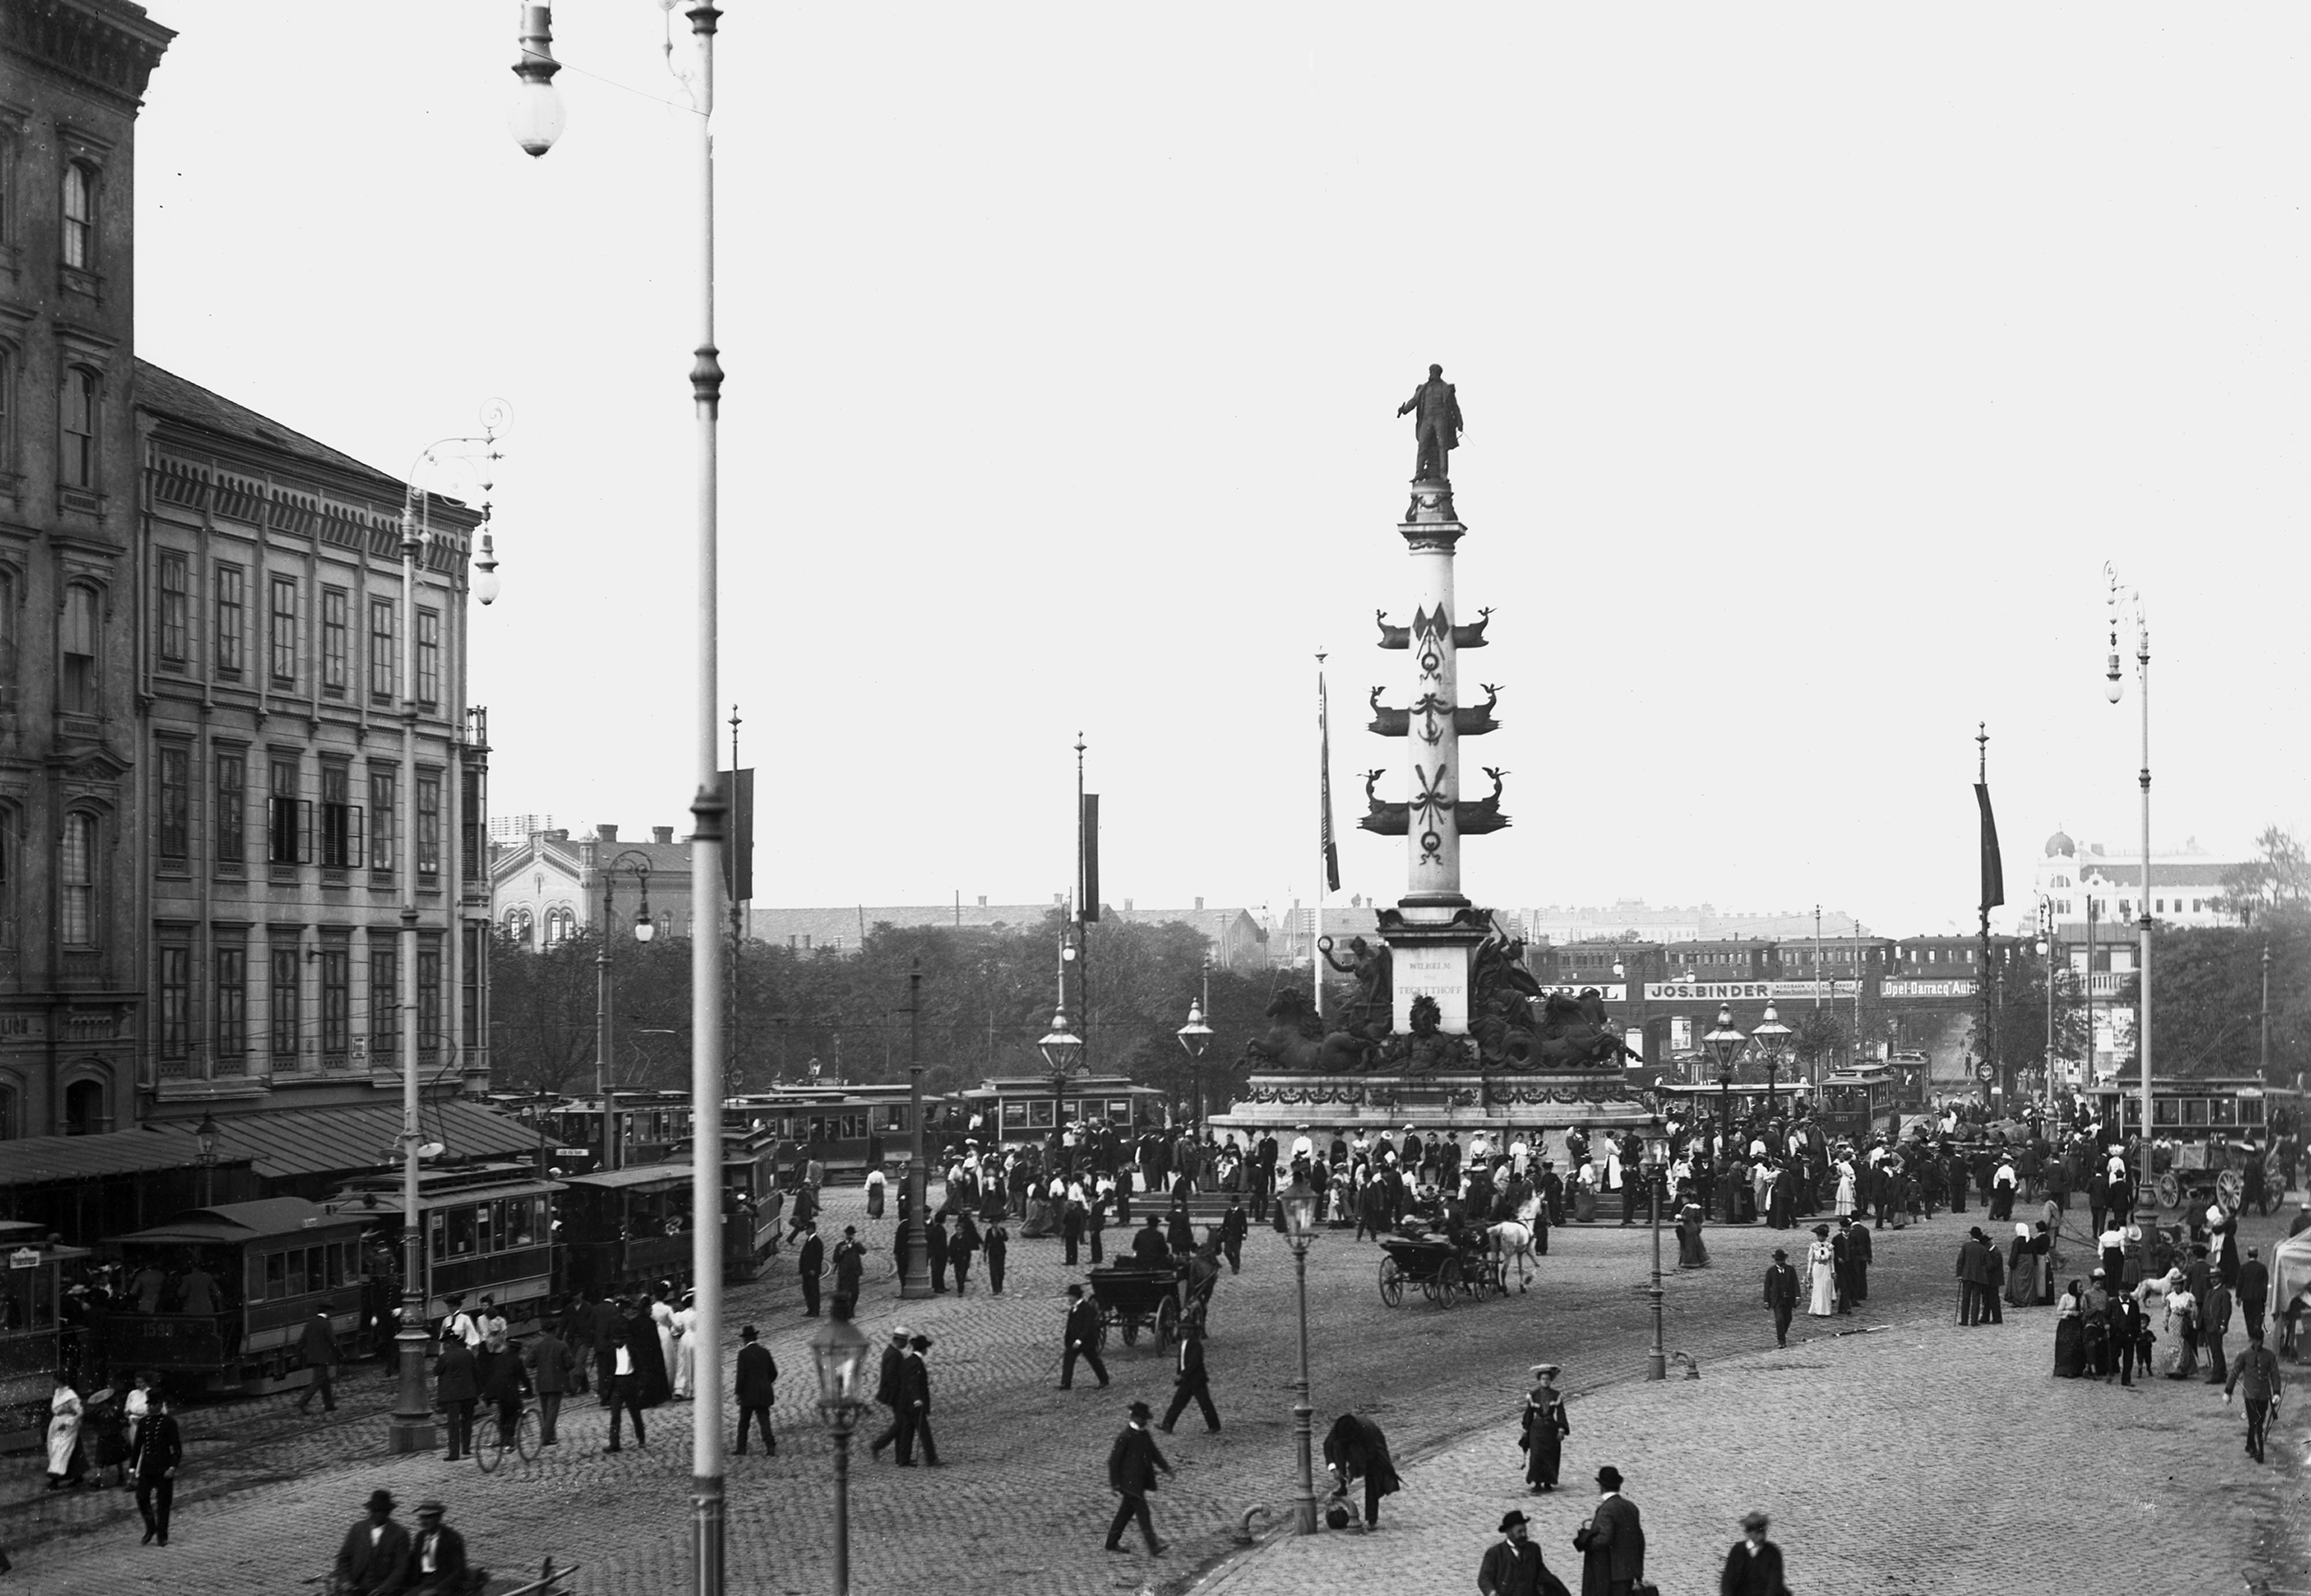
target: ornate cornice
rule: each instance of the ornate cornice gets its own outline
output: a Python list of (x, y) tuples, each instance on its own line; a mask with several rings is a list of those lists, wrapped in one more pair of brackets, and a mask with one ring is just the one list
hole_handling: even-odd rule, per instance
[(6, 39), (6, 52), (78, 83), (134, 114), (153, 71), (176, 33), (151, 21), (143, 7), (122, 0), (0, 0), (0, 39)]

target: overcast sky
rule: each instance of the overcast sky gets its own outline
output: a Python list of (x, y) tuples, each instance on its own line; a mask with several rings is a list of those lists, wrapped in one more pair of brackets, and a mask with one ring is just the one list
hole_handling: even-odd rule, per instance
[[(1466, 846), (1466, 890), (1498, 907), (1635, 898), (1749, 910), (1846, 907), (1889, 934), (1973, 923), (1975, 724), (1984, 720), (2014, 896), (2048, 831), (2132, 843), (2139, 702), (2104, 703), (2104, 561), (2144, 594), (2153, 628), (2155, 844), (2242, 850), (2266, 823), (2311, 830), (2306, 777), (2307, 42), (2302, 7), (1941, 6), (814, 5), (728, 0), (718, 57), (725, 702), (742, 706), (745, 759), (763, 771), (756, 898), (780, 904), (1044, 899), (1068, 882), (1076, 731), (1104, 806), (1106, 897), (1284, 905), (1314, 881), (1313, 654), (1330, 649), (1345, 893), (1400, 894), (1404, 843), (1356, 832), (1364, 771), (1404, 753), (1360, 729), (1371, 685), (1403, 703), (1408, 656), (1377, 651), (1371, 612), (1413, 608), (1400, 517), (1414, 440), (1393, 412), (1434, 360), (1457, 385), (1469, 431), (1455, 458), (1461, 611), (1496, 611), (1462, 682), (1499, 684), (1501, 727), (1467, 761), (1506, 767), (1512, 829)], [(491, 708), (494, 808), (686, 830), (691, 779), (694, 208), (687, 126), (650, 0), (569, 0), (554, 9), (569, 133), (540, 161), (506, 135), (518, 7), (459, 0), (361, 6), (151, 0), (179, 37), (153, 78), (139, 130), (139, 353), (395, 474), (499, 395), (517, 412), (495, 493), (504, 597), (475, 615), (472, 696)]]

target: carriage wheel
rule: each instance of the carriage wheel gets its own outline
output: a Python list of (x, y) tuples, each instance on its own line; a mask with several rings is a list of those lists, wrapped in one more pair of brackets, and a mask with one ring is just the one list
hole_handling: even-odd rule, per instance
[(1437, 1272), (1435, 1299), (1441, 1306), (1447, 1308), (1452, 1307), (1463, 1286), (1463, 1277), (1459, 1259), (1448, 1258), (1440, 1262)]
[(1175, 1299), (1166, 1296), (1159, 1305), (1156, 1317), (1156, 1329), (1159, 1348), (1167, 1348), (1181, 1339), (1180, 1311)]
[(2155, 1185), (2157, 1198), (2161, 1208), (2170, 1209), (2180, 1208), (2183, 1200), (2183, 1192), (2179, 1178), (2170, 1170), (2158, 1175)]
[[(1121, 1321), (1121, 1336), (1125, 1346), (1136, 1345), (1138, 1338), (1139, 1327), (1136, 1319), (1127, 1316)], [(1101, 1321), (1100, 1331), (1101, 1347), (1104, 1347), (1108, 1321), (1103, 1317)]]
[(1383, 1255), (1379, 1267), (1378, 1281), (1380, 1295), (1385, 1305), (1395, 1307), (1400, 1305), (1403, 1295), (1403, 1273), (1396, 1259), (1390, 1255)]
[(2216, 1193), (2225, 1208), (2235, 1213), (2240, 1209), (2243, 1201), (2245, 1184), (2243, 1174), (2237, 1169), (2225, 1169), (2218, 1175), (2215, 1185)]

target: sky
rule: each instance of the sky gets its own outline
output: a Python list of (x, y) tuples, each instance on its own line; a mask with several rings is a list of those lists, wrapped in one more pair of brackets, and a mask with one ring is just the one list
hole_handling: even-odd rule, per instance
[[(1958, 6), (809, 5), (727, 0), (716, 56), (717, 339), (722, 356), (719, 698), (759, 775), (756, 900), (774, 905), (1047, 900), (1070, 881), (1075, 740), (1103, 805), (1105, 898), (1285, 906), (1315, 887), (1315, 655), (1327, 651), (1344, 895), (1401, 894), (1405, 844), (1356, 831), (1365, 770), (1404, 762), (1357, 714), (1374, 684), (1404, 702), (1408, 656), (1377, 650), (1372, 612), (1414, 607), (1400, 538), (1414, 438), (1394, 408), (1441, 362), (1469, 423), (1453, 460), (1461, 614), (1496, 613), (1461, 680), (1500, 685), (1499, 729), (1466, 755), (1506, 769), (1510, 829), (1465, 845), (1464, 890), (1497, 908), (1642, 899), (1762, 911), (1832, 905), (1890, 935), (1973, 925), (1978, 722), (2016, 898), (2049, 831), (2131, 845), (2138, 825), (2141, 687), (2106, 703), (2106, 561), (2150, 622), (2154, 846), (2242, 853), (2268, 824), (2311, 833), (2305, 726), (2307, 45), (2301, 7)], [(568, 133), (540, 160), (509, 137), (517, 5), (403, 0), (389, 7), (151, 0), (179, 37), (152, 82), (138, 132), (138, 353), (398, 476), (496, 397), (514, 411), (492, 492), (503, 595), (474, 626), (471, 696), (490, 708), (493, 810), (687, 830), (695, 713), (695, 435), (687, 376), (700, 332), (695, 117), (667, 68), (666, 17), (650, 0), (573, 0), (554, 12)]]

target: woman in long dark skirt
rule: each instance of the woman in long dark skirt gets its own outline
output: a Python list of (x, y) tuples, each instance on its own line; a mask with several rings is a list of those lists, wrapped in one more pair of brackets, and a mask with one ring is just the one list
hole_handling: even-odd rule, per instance
[(1558, 1483), (1562, 1452), (1562, 1438), (1571, 1432), (1564, 1399), (1552, 1383), (1559, 1372), (1558, 1365), (1534, 1365), (1530, 1371), (1538, 1382), (1525, 1400), (1522, 1443), (1527, 1453), (1525, 1474), (1530, 1492), (1536, 1494), (1552, 1491)]
[(671, 1398), (671, 1385), (655, 1322), (646, 1310), (638, 1307), (628, 1314), (626, 1325), (628, 1348), (632, 1359), (639, 1405), (646, 1409), (667, 1403)]
[(2073, 1279), (2058, 1303), (2054, 1345), (2054, 1375), (2062, 1378), (2080, 1378), (2085, 1372), (2084, 1330), (2080, 1310), (2080, 1281)]

